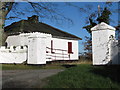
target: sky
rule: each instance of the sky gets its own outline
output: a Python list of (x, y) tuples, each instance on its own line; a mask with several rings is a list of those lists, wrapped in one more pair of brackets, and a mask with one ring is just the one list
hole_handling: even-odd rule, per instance
[[(50, 25), (54, 27), (64, 31), (70, 33), (79, 37), (83, 39), (79, 41), (79, 52), (82, 53), (84, 52), (84, 47), (82, 43), (85, 42), (85, 36), (89, 36), (89, 33), (84, 29), (82, 28), (87, 25), (89, 24), (86, 24), (86, 17), (87, 17), (93, 12), (98, 10), (98, 6), (99, 4), (101, 8), (105, 7), (105, 2), (70, 2), (76, 6), (86, 9), (87, 9), (86, 6), (90, 6), (91, 8), (91, 10), (86, 10), (86, 12), (81, 12), (80, 9), (68, 5), (68, 6), (64, 3), (66, 2), (53, 2), (59, 6), (56, 6), (59, 12), (60, 13), (66, 17), (71, 19), (73, 22), (73, 24), (70, 23), (65, 20), (62, 21), (64, 22), (59, 23), (55, 22), (50, 19), (44, 18), (39, 18), (39, 21)], [(10, 20), (6, 20), (5, 24), (6, 26), (9, 25), (14, 22), (21, 21), (19, 20), (23, 19), (27, 20), (27, 17), (29, 17), (33, 15), (35, 15), (35, 13), (33, 12), (26, 12), (26, 14), (24, 15), (18, 15), (19, 18), (14, 19)], [(27, 7), (30, 11), (32, 9), (28, 3), (22, 2), (18, 5), (17, 6), (17, 10), (21, 10), (21, 12), (23, 12), (22, 10), (26, 9)], [(115, 13), (115, 12), (109, 17), (113, 20), (110, 24), (110, 25), (115, 26), (118, 24), (118, 13)], [(118, 9), (118, 3), (116, 2), (114, 2), (112, 6), (109, 8), (110, 10), (114, 9)], [(11, 11), (8, 15), (7, 17), (11, 16), (15, 16), (15, 14)]]

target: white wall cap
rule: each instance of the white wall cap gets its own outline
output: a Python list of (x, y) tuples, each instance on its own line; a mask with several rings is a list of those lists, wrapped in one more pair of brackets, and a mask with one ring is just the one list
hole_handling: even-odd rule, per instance
[(106, 30), (109, 30), (107, 29), (111, 30), (115, 30), (113, 31), (117, 30), (113, 27), (103, 22), (101, 22), (101, 23), (97, 25), (92, 28), (91, 27), (91, 31)]
[(0, 49), (5, 49), (5, 46), (1, 46)]
[(46, 36), (42, 36), (34, 35), (36, 36), (32, 35), (27, 38), (46, 38)]
[(47, 36), (51, 36), (51, 34), (43, 33), (37, 32), (33, 32), (31, 33), (21, 33), (20, 36), (26, 36), (30, 37), (30, 36), (35, 37), (38, 36), (36, 37), (40, 36), (44, 36), (42, 35)]

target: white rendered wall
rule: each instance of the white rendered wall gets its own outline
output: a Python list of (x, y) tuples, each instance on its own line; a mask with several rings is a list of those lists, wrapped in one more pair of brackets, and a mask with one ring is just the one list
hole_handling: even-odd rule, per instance
[(23, 33), (23, 34), (11, 36), (7, 36), (9, 37), (6, 39), (7, 44), (8, 42), (8, 47), (13, 46), (20, 46), (23, 45), (21, 46), (28, 45), (28, 37), (33, 34), (35, 33), (25, 33), (27, 34)]
[(19, 37), (20, 37), (20, 41), (21, 45), (24, 45), (22, 46), (27, 45), (28, 45), (28, 36), (29, 38), (30, 34), (20, 34)]
[(27, 63), (30, 64), (36, 64), (37, 62), (37, 55), (36, 52), (37, 54), (37, 50), (36, 43), (37, 45), (37, 40), (33, 38), (31, 38), (29, 39), (28, 52), (28, 59)]
[[(39, 36), (43, 36), (43, 35), (48, 38), (51, 38), (51, 35), (49, 34), (47, 34), (35, 32), (36, 33), (23, 33), (19, 35), (8, 36), (8, 38), (6, 40), (7, 44), (8, 42), (8, 47), (13, 46), (19, 46), (23, 45), (21, 46), (28, 45), (28, 37), (30, 36), (34, 36), (35, 38), (37, 34)], [(50, 45), (50, 40), (46, 41), (49, 43), (48, 46)]]
[[(19, 50), (21, 49), (17, 50), (14, 50), (14, 51), (10, 49), (0, 49), (0, 63), (22, 63), (27, 60), (27, 59), (26, 55), (27, 57), (26, 49)], [(10, 52), (9, 53), (9, 51), (10, 51)]]
[(110, 26), (105, 23), (101, 22), (103, 23), (101, 23), (97, 25), (91, 29), (92, 31), (92, 45), (93, 59), (93, 65), (103, 65), (109, 63), (109, 62), (111, 59), (110, 52), (111, 54), (110, 49), (110, 37), (111, 35), (115, 37), (115, 28), (114, 28)]
[[(52, 38), (52, 35), (48, 34), (40, 33), (35, 32), (37, 33), (28, 33), (24, 34), (24, 33), (19, 35), (13, 36), (9, 36), (7, 40), (8, 46), (8, 47), (17, 46), (23, 45), (21, 46), (28, 45), (28, 58), (27, 56), (28, 60), (27, 63), (30, 64), (46, 64), (46, 61), (59, 60), (78, 60), (78, 40), (68, 40), (67, 38), (65, 39), (56, 38)], [(72, 52), (74, 53), (69, 54), (68, 51), (68, 42), (72, 42)], [(54, 50), (52, 51), (56, 53), (51, 53), (51, 39), (53, 42), (53, 49), (60, 49), (58, 50)], [(65, 50), (66, 51), (61, 51), (61, 50)], [(48, 53), (45, 52), (48, 51)], [(57, 53), (59, 54), (56, 54)], [(63, 55), (64, 54), (66, 55)]]
[(112, 64), (120, 64), (119, 62), (118, 55), (118, 41), (116, 40), (112, 40), (111, 43), (110, 51), (111, 49), (110, 53), (111, 51), (110, 55), (111, 53), (110, 57), (111, 55)]
[[(70, 60), (78, 60), (78, 40), (72, 40), (64, 39), (56, 38), (52, 38), (53, 42), (53, 49), (58, 49), (65, 50), (67, 51), (63, 51), (63, 52), (59, 50), (53, 50), (53, 52), (58, 53), (62, 53), (67, 55), (55, 54), (52, 53), (51, 55), (54, 56), (56, 55), (56, 57), (52, 57), (52, 60), (69, 60), (69, 58), (68, 54), (69, 56), (68, 51), (68, 42), (72, 42), (72, 50), (73, 54), (70, 54)], [(58, 57), (57, 58), (57, 56), (58, 56)]]
[[(6, 41), (8, 43), (8, 47), (18, 46), (18, 47), (22, 45), (22, 46), (27, 45), (29, 49), (28, 50), (28, 55), (26, 55), (27, 60), (28, 59), (27, 63), (30, 64), (46, 64), (46, 59), (47, 61), (46, 56), (46, 49), (47, 45), (49, 48), (51, 44), (51, 35), (49, 34), (47, 34), (35, 32), (36, 33), (24, 33), (19, 35), (13, 36), (9, 36)], [(20, 57), (22, 57), (23, 57), (22, 55), (20, 56), (19, 56), (22, 60), (24, 59)], [(15, 63), (15, 61), (14, 59), (11, 63), (13, 63), (14, 60)], [(51, 59), (47, 60), (50, 61), (51, 61)], [(13, 53), (10, 54), (13, 55)], [(16, 50), (17, 52), (17, 49)]]
[(3, 52), (5, 53), (0, 52), (0, 63), (24, 63), (22, 62), (26, 61), (26, 53), (7, 53)]
[(7, 44), (8, 42), (8, 47), (13, 46), (17, 46), (21, 45), (21, 41), (20, 43), (21, 39), (20, 41), (20, 36), (16, 35), (17, 36), (8, 36), (8, 38), (6, 40)]
[[(51, 48), (51, 41), (52, 35), (51, 37), (50, 35), (46, 37), (46, 61), (52, 61), (51, 54), (51, 49), (48, 48)], [(48, 50), (48, 54), (47, 52)]]

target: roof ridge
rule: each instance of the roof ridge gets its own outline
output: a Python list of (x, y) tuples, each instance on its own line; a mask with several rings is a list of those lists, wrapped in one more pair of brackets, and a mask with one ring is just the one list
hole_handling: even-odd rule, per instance
[[(25, 25), (24, 29), (23, 27), (24, 30), (22, 31), (26, 32), (26, 30), (33, 32), (37, 32), (35, 31), (40, 32), (42, 32), (49, 33), (55, 36), (59, 36), (59, 35), (63, 37), (68, 37), (75, 38), (81, 40), (83, 40), (79, 37), (74, 35), (59, 29), (48, 24), (41, 22), (40, 22), (33, 24), (33, 22), (30, 23), (31, 25), (28, 26), (29, 21), (28, 20), (21, 20), (17, 22), (14, 22), (10, 25), (5, 27), (5, 31), (9, 30), (8, 31), (8, 33), (11, 32), (16, 32), (17, 29), (19, 32), (20, 24), (21, 22), (24, 21), (26, 22)], [(40, 26), (38, 25), (44, 25), (44, 26), (40, 28), (42, 29), (39, 28)], [(51, 32), (49, 29), (49, 28), (52, 30)], [(44, 27), (48, 26), (47, 27), (47, 28)], [(30, 28), (28, 27), (30, 26)], [(18, 27), (15, 27), (16, 26)]]
[(81, 38), (77, 36), (64, 31), (54, 27), (45, 23), (40, 22), (40, 23), (48, 26), (61, 32), (72, 35), (73, 36), (80, 39), (81, 41), (82, 39)]

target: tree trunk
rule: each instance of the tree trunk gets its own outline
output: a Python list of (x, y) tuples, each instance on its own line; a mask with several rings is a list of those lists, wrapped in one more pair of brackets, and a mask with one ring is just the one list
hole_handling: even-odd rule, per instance
[[(14, 2), (0, 2), (0, 47), (5, 44), (5, 39), (6, 41), (7, 36), (4, 31), (4, 27), (5, 21), (7, 15), (10, 11), (12, 8)], [(9, 3), (9, 7), (6, 7), (6, 3)], [(15, 0), (13, 0), (13, 1), (14, 1)]]
[(5, 18), (3, 17), (3, 13), (2, 8), (4, 4), (3, 2), (0, 2), (0, 46), (4, 45), (3, 44), (3, 38), (4, 28), (3, 27)]

